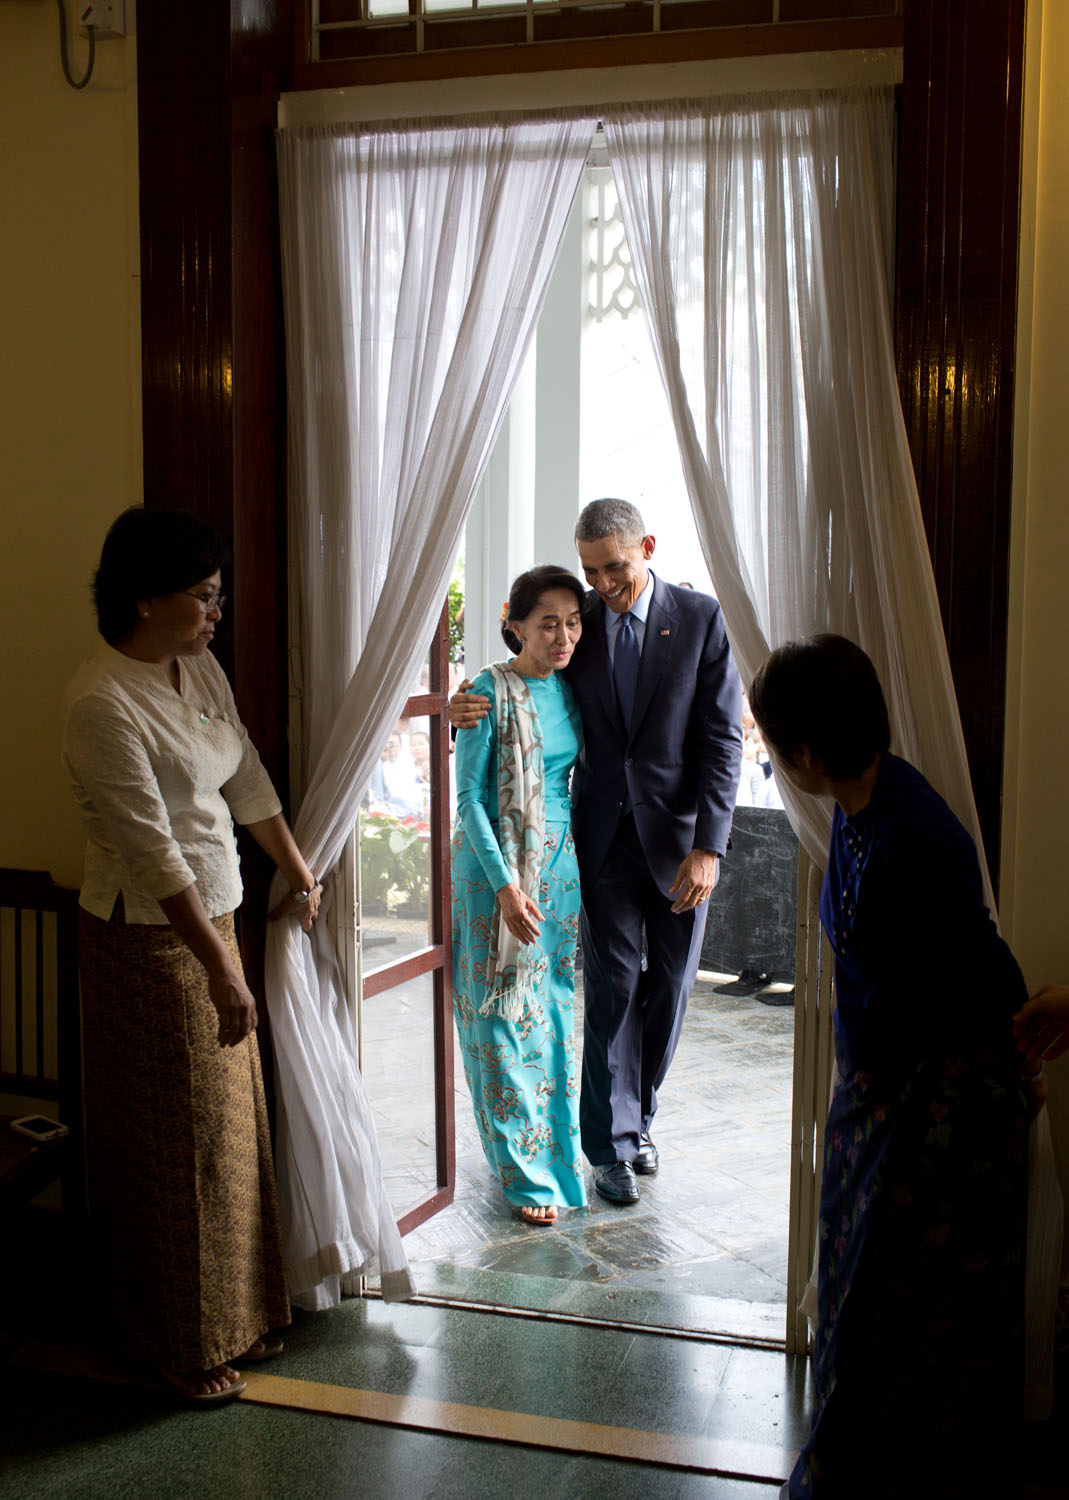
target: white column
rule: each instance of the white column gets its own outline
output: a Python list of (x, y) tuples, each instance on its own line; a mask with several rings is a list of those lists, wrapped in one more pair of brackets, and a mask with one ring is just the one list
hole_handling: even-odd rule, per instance
[(508, 652), (500, 635), (500, 618), (512, 579), (535, 561), (534, 526), (535, 504), (535, 425), (536, 352), (534, 342), (517, 379), (510, 405), (465, 527), (465, 671), (470, 678), (488, 663), (503, 660)]
[(574, 571), (577, 563), (572, 535), (579, 508), (580, 438), (580, 347), (583, 300), (583, 191), (578, 192), (538, 326), (537, 337), (534, 562), (557, 563)]
[(469, 676), (506, 654), (499, 630), (501, 610), (514, 576), (535, 564), (555, 562), (574, 570), (576, 561), (572, 538), (579, 505), (580, 403), (580, 345), (582, 312), (583, 204), (579, 193), (565, 235), (532, 346), (521, 369), (502, 428), (467, 521), (465, 536), (465, 670)]

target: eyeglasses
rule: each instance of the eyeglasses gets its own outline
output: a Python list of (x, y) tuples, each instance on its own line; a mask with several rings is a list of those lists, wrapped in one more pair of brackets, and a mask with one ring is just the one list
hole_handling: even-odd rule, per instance
[(214, 592), (209, 595), (204, 595), (188, 590), (183, 590), (182, 593), (197, 600), (206, 614), (214, 610), (222, 610), (227, 601), (227, 596), (220, 592)]

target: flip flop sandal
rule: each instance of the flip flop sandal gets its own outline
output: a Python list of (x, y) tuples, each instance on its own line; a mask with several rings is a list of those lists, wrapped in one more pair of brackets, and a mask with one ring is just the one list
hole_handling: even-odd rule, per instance
[[(247, 1382), (240, 1378), (220, 1391), (214, 1392), (198, 1392), (187, 1389), (183, 1378), (176, 1373), (160, 1371), (164, 1380), (185, 1399), (196, 1405), (223, 1404), (241, 1395), (247, 1388)], [(191, 1376), (190, 1379), (207, 1378), (210, 1372), (204, 1372), (203, 1375)]]
[[(524, 1212), (524, 1205), (516, 1208), (516, 1215), (523, 1223), (542, 1228), (553, 1227), (558, 1221), (558, 1215), (554, 1213), (553, 1217), (528, 1217)], [(536, 1207), (536, 1205), (531, 1205), (527, 1207)]]
[(276, 1357), (283, 1352), (284, 1347), (283, 1340), (276, 1336), (269, 1335), (256, 1340), (248, 1351), (228, 1362), (233, 1364), (256, 1363)]

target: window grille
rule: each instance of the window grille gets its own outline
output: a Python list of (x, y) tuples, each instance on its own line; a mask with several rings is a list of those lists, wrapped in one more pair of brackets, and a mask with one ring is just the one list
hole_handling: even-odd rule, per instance
[(804, 23), (884, 20), (900, 15), (901, 0), (309, 0), (309, 60), (313, 63), (507, 46), (511, 47), (714, 29), (791, 26)]
[(584, 181), (584, 216), (587, 234), (587, 285), (586, 316), (597, 324), (614, 315), (624, 320), (639, 310), (638, 293), (610, 167), (588, 167)]

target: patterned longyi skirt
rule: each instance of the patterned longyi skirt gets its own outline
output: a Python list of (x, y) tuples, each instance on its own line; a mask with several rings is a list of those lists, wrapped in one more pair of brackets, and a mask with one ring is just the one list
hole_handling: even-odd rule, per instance
[(858, 1073), (838, 1079), (827, 1121), (820, 1210), (819, 1324), (814, 1344), (815, 1410), (810, 1436), (783, 1494), (797, 1500), (1012, 1500), (1018, 1492), (1015, 1446), (1024, 1386), (1024, 1271), (1028, 1105), (1009, 1041), (956, 1056), (923, 1060), (894, 1081)]
[[(205, 970), (171, 927), (126, 924), (120, 903), (109, 922), (80, 912), (80, 966), (82, 979), (86, 1126), (91, 1214), (116, 1331), (135, 1355), (166, 1370), (206, 1370), (241, 1354), (269, 1329), (289, 1323), (271, 1148), (256, 1036), (232, 1048), (220, 1048)], [(215, 918), (216, 930), (239, 963), (232, 915)]]

